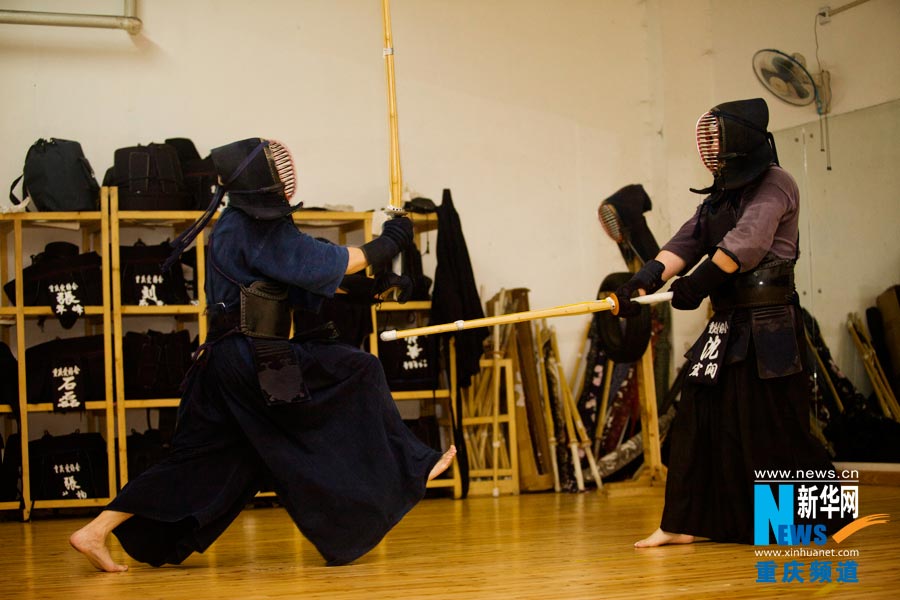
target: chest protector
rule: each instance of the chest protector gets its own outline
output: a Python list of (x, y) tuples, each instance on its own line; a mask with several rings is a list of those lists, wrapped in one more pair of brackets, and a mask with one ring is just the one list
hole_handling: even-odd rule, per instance
[[(751, 339), (754, 344), (759, 377), (765, 379), (789, 375), (802, 371), (802, 366), (798, 341), (797, 298), (794, 279), (794, 266), (796, 259), (782, 259), (770, 253), (753, 269), (730, 278), (709, 295), (715, 314), (708, 327), (685, 356), (691, 361), (693, 372), (716, 374), (719, 367), (737, 363), (747, 358)], [(724, 194), (718, 202), (712, 203), (701, 217), (700, 235), (706, 250), (711, 255), (726, 234), (736, 226), (745, 189)], [(714, 376), (705, 380), (693, 378), (697, 382), (712, 384), (718, 379)], [(713, 353), (709, 350), (722, 341), (723, 351)], [(716, 361), (716, 367), (710, 367), (709, 360)], [(722, 337), (722, 331), (728, 332), (727, 337)]]

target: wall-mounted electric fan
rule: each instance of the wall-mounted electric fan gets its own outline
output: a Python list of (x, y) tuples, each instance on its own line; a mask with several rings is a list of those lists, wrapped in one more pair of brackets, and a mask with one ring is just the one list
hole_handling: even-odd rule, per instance
[(801, 54), (788, 55), (778, 50), (772, 49), (764, 49), (756, 52), (753, 58), (753, 68), (758, 79), (766, 88), (780, 99), (793, 105), (802, 106), (812, 103), (815, 99), (816, 91), (816, 85), (811, 75), (805, 67), (805, 61)]
[(822, 70), (814, 75), (807, 70), (805, 58), (799, 52), (789, 55), (777, 49), (762, 49), (755, 53), (752, 61), (754, 73), (762, 85), (780, 100), (796, 106), (805, 106), (815, 102), (816, 110), (819, 115), (821, 150), (827, 153), (827, 169), (831, 170), (828, 142), (827, 119), (823, 117), (829, 113), (831, 96), (829, 71)]

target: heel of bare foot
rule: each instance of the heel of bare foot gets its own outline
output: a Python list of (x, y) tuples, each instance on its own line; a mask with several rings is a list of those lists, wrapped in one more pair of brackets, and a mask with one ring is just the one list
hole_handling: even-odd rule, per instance
[(664, 545), (685, 544), (693, 543), (695, 539), (694, 535), (669, 533), (664, 531), (660, 528), (648, 537), (635, 543), (634, 547), (639, 548), (656, 547)]
[(444, 472), (451, 464), (457, 452), (456, 447), (452, 444), (449, 449), (445, 452), (429, 473), (428, 479), (429, 481), (435, 478)]
[(84, 555), (93, 566), (99, 570), (107, 572), (122, 572), (128, 569), (128, 565), (117, 564), (112, 558), (106, 545), (106, 535), (96, 532), (89, 524), (71, 535), (69, 539), (70, 545), (76, 550)]

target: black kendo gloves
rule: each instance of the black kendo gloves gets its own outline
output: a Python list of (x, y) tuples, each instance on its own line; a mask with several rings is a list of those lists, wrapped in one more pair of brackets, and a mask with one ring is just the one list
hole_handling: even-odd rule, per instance
[(616, 314), (620, 317), (629, 318), (637, 316), (640, 312), (641, 305), (630, 301), (630, 299), (640, 288), (649, 294), (659, 291), (663, 284), (662, 275), (666, 266), (658, 260), (654, 259), (645, 264), (630, 280), (615, 290), (615, 295), (618, 300), (618, 310)]
[(710, 292), (728, 279), (731, 274), (727, 273), (717, 266), (710, 258), (702, 263), (689, 275), (679, 278), (671, 285), (670, 289), (673, 293), (672, 306), (680, 310), (693, 310), (699, 307), (702, 301)]
[(398, 254), (407, 248), (412, 243), (414, 234), (412, 221), (406, 217), (392, 217), (383, 224), (381, 235), (377, 238), (365, 244), (360, 247), (364, 254), (369, 265), (374, 267), (385, 266)]

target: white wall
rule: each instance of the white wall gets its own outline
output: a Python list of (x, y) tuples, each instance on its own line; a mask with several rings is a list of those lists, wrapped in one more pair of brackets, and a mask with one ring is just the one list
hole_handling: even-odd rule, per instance
[[(661, 244), (701, 200), (686, 190), (709, 182), (693, 150), (693, 126), (698, 115), (718, 102), (745, 97), (766, 96), (772, 111), (771, 129), (781, 129), (815, 119), (814, 111), (781, 105), (758, 84), (749, 66), (753, 51), (770, 46), (814, 57), (813, 20), (820, 1), (654, 0), (569, 0), (551, 3), (532, 0), (393, 0), (392, 11), (403, 178), (413, 191), (439, 202), (442, 188), (450, 188), (462, 220), (477, 281), (487, 298), (503, 287), (529, 287), (534, 308), (591, 299), (604, 275), (625, 268), (617, 249), (600, 228), (595, 214), (599, 202), (625, 184), (642, 183), (655, 203), (648, 221)], [(110, 166), (115, 148), (177, 136), (192, 137), (201, 152), (242, 137), (271, 136), (292, 148), (301, 174), (300, 192), (308, 205), (350, 204), (359, 210), (380, 209), (388, 198), (388, 139), (380, 3), (374, 0), (258, 0), (252, 4), (235, 0), (156, 0), (137, 3), (144, 30), (133, 38), (123, 31), (0, 25), (0, 77), (6, 91), (0, 116), (4, 153), (0, 162), (0, 181), (13, 181), (29, 145), (41, 136), (80, 140), (99, 177)], [(819, 31), (819, 56), (833, 73), (835, 114), (900, 97), (900, 1), (872, 0), (837, 16)], [(0, 9), (118, 13), (122, 3), (115, 0), (0, 0)], [(564, 355), (573, 356), (586, 316), (556, 320)], [(703, 315), (676, 315), (676, 354), (697, 334)]]

